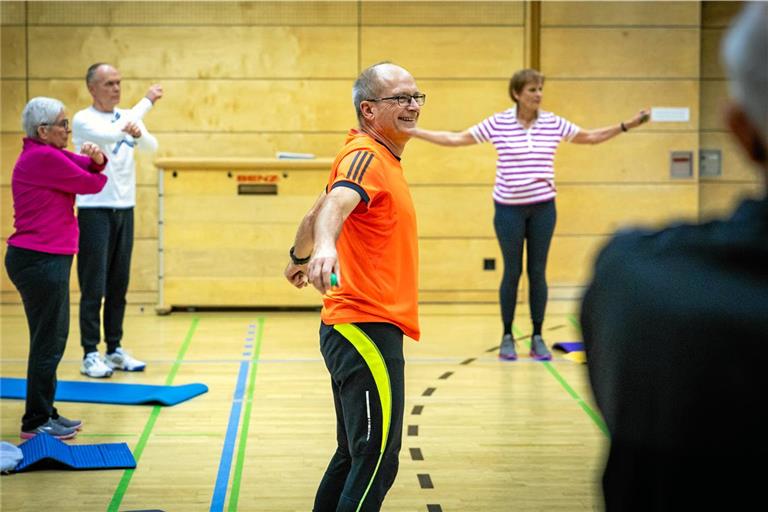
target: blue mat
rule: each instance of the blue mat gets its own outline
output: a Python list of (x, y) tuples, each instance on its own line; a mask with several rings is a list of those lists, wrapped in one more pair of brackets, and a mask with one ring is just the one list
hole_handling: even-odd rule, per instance
[(136, 461), (126, 443), (119, 443), (88, 445), (69, 445), (47, 434), (38, 434), (33, 438), (19, 445), (24, 457), (14, 471), (19, 472), (40, 469), (74, 469), (81, 470), (104, 469), (131, 469), (136, 467)]
[[(58, 401), (84, 402), (131, 405), (174, 405), (192, 398), (208, 391), (208, 387), (203, 384), (197, 383), (176, 386), (146, 385), (115, 383), (70, 381), (58, 381), (55, 398)], [(1, 377), (0, 382), (0, 398), (22, 399), (26, 398), (26, 379)]]
[(553, 349), (560, 350), (567, 353), (581, 351), (585, 350), (583, 342), (560, 342), (552, 345)]

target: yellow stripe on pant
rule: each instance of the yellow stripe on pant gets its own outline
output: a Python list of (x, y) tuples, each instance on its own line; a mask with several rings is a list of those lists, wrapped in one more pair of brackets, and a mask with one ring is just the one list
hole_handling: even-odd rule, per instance
[(370, 370), (374, 379), (381, 404), (382, 416), (382, 435), (379, 459), (369, 482), (357, 508), (358, 512), (362, 506), (379, 469), (387, 443), (392, 411), (392, 396), (390, 380), (386, 364), (377, 346), (362, 330), (352, 324), (336, 324), (333, 328), (351, 343), (363, 358)]

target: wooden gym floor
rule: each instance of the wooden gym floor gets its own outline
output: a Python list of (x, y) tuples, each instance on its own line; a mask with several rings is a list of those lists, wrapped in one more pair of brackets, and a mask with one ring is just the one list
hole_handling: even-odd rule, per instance
[[(205, 383), (210, 392), (172, 407), (107, 405), (67, 402), (56, 403), (62, 415), (85, 420), (84, 428), (73, 444), (127, 442), (139, 462), (136, 471), (37, 471), (0, 477), (0, 507), (2, 511), (78, 510), (249, 511), (270, 512), (311, 510), (314, 492), (335, 444), (335, 422), (328, 376), (317, 346), (318, 313), (177, 313), (163, 317), (132, 308), (126, 318), (124, 347), (149, 364), (145, 373), (117, 373), (109, 382), (156, 384)], [(519, 344), (522, 356), (518, 362), (499, 362), (496, 357), (501, 325), (494, 307), (422, 307), (422, 342), (406, 341), (406, 407), (399, 475), (382, 508), (391, 512), (428, 511), (588, 511), (600, 509), (599, 471), (607, 438), (592, 401), (585, 366), (556, 354), (552, 363), (531, 362)], [(2, 315), (0, 359), (2, 377), (24, 377), (28, 342), (25, 318), (20, 308), (6, 307)], [(572, 304), (548, 315), (544, 335), (548, 343), (581, 340)], [(78, 373), (81, 356), (77, 318), (73, 313), (68, 346), (58, 372), (59, 380), (87, 380)], [(17, 444), (23, 400), (0, 400), (0, 432), (2, 440)], [(527, 318), (527, 305), (518, 305), (518, 317)]]

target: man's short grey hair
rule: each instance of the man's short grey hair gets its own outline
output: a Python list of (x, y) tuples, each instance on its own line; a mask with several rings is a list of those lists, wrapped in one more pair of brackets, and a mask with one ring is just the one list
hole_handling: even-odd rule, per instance
[(91, 65), (88, 69), (86, 73), (86, 84), (89, 85), (93, 82), (95, 78), (96, 72), (98, 68), (104, 65), (109, 65), (103, 62), (98, 62)]
[(354, 84), (352, 92), (353, 102), (359, 123), (362, 122), (362, 113), (360, 107), (360, 102), (370, 99), (377, 98), (381, 88), (381, 84), (377, 67), (386, 64), (393, 64), (388, 61), (384, 61), (372, 65), (361, 72)]
[(732, 24), (722, 45), (722, 59), (728, 75), (730, 95), (743, 109), (756, 128), (760, 131), (764, 139), (768, 142), (768, 3), (760, 2), (751, 2), (745, 7)]
[(38, 138), (37, 128), (42, 125), (54, 123), (65, 107), (61, 101), (53, 98), (45, 97), (35, 97), (27, 103), (22, 113), (22, 127), (28, 137)]

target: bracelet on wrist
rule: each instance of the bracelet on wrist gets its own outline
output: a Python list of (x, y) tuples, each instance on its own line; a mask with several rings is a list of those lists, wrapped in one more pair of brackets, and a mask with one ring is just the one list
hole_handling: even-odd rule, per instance
[(628, 130), (628, 129), (624, 123), (625, 122), (621, 122), (620, 125), (621, 131), (623, 132), (627, 132)]
[(289, 255), (293, 264), (298, 265), (303, 265), (308, 263), (311, 258), (311, 254), (308, 256), (304, 258), (300, 258), (295, 255), (294, 250), (295, 252), (295, 247), (291, 247), (289, 253)]

